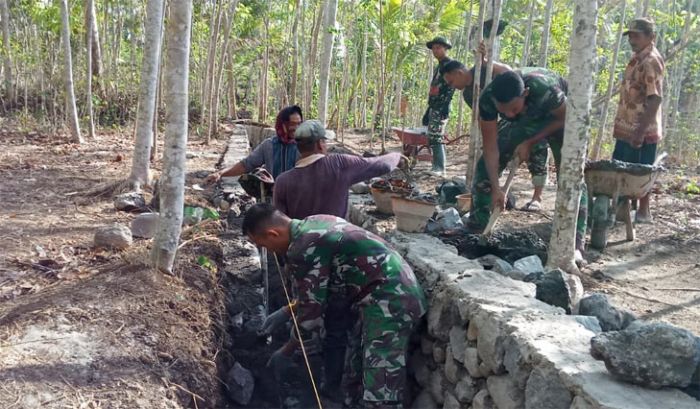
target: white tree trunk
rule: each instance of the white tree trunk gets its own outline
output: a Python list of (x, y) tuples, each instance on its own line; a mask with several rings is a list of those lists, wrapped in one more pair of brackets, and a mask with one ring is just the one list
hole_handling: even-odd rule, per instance
[[(92, 52), (91, 56), (92, 60), (92, 75), (95, 77), (100, 77), (102, 72), (101, 51), (99, 28), (97, 22), (97, 18), (94, 1), (92, 1), (92, 7), (88, 10), (86, 10), (86, 27), (91, 25), (92, 45)], [(91, 18), (92, 22), (88, 23), (87, 18)]]
[(328, 0), (324, 14), (323, 48), (320, 63), (320, 85), (318, 105), (318, 118), (326, 126), (328, 103), (330, 70), (333, 52), (334, 32), (336, 21), (336, 17), (338, 0)]
[(610, 68), (606, 97), (602, 111), (598, 133), (595, 142), (592, 157), (593, 160), (598, 160), (605, 134), (605, 131), (610, 103), (612, 97), (615, 81), (615, 77), (619, 54), (623, 37), (623, 30), (625, 27), (625, 17), (627, 2), (628, 1), (624, 0), (622, 2), (621, 17), (618, 29), (617, 38), (612, 62)]
[(160, 216), (157, 235), (154, 240), (152, 255), (152, 264), (161, 271), (172, 273), (180, 235), (183, 218), (185, 172), (186, 168), (186, 151), (188, 127), (188, 83), (191, 25), (192, 0), (170, 0), (170, 14), (167, 30), (168, 39), (165, 72), (165, 85), (166, 115), (165, 144), (162, 176), (160, 182)]
[(531, 0), (529, 13), (528, 24), (526, 30), (523, 48), (523, 54), (522, 54), (520, 66), (524, 67), (528, 65), (530, 46), (534, 16), (537, 3), (537, 0)]
[(493, 64), (495, 59), (498, 58), (498, 29), (500, 24), (501, 6), (501, 0), (493, 0), (492, 6), (493, 8), (492, 20), (493, 22), (489, 38), (487, 49), (488, 55), (489, 57), (487, 63), (485, 86), (487, 86), (491, 81), (493, 74)]
[(161, 44), (163, 19), (163, 0), (148, 0), (147, 9), (144, 51), (142, 61), (140, 86), (139, 91), (139, 109), (137, 115), (135, 145), (129, 181), (135, 190), (139, 190), (141, 186), (149, 183), (149, 172), (151, 149), (153, 142), (153, 125), (156, 107), (156, 101)]
[(82, 143), (83, 139), (81, 135), (73, 83), (71, 49), (70, 38), (69, 15), (67, 0), (60, 0), (60, 4), (62, 24), (62, 36), (64, 56), (64, 75), (66, 96), (67, 114), (73, 140), (77, 143)]
[(545, 10), (544, 24), (543, 28), (541, 45), (540, 52), (540, 59), (539, 66), (546, 68), (547, 66), (548, 49), (549, 45), (550, 32), (551, 22), (553, 10), (553, 0), (548, 0)]
[[(88, 14), (86, 31), (87, 33), (87, 43), (86, 62), (87, 66), (86, 85), (86, 106), (88, 113), (88, 136), (91, 140), (95, 138), (95, 130), (93, 109), (92, 96), (92, 88), (93, 66), (92, 62), (94, 42), (92, 25), (94, 20), (91, 14), (94, 9), (93, 0), (87, 0), (86, 11)], [(25, 102), (25, 108), (27, 105)]]
[[(477, 162), (479, 155), (481, 143), (481, 135), (479, 125), (479, 121), (478, 102), (480, 94), (482, 56), (477, 53), (473, 83), (474, 90), (473, 93), (472, 119), (471, 125), (469, 147), (466, 170), (466, 183), (468, 187), (472, 186), (474, 176)], [(479, 13), (475, 43), (478, 45), (483, 41), (483, 33), (485, 10), (484, 2), (480, 2), (479, 7)]]
[(14, 103), (14, 82), (12, 70), (12, 65), (10, 39), (10, 26), (9, 17), (8, 0), (0, 0), (0, 17), (2, 20), (2, 30), (3, 44), (2, 55), (4, 63), (4, 67), (5, 79), (4, 77), (6, 95), (8, 100)]
[(570, 72), (568, 80), (570, 92), (567, 103), (566, 121), (561, 161), (558, 179), (558, 188), (555, 206), (554, 218), (548, 256), (548, 266), (552, 268), (558, 267), (569, 273), (578, 271), (574, 260), (576, 227), (579, 205), (584, 179), (584, 167), (590, 123), (591, 100), (594, 81), (596, 50), (596, 26), (598, 10), (598, 2), (588, 0), (576, 0), (575, 5), (569, 62)]

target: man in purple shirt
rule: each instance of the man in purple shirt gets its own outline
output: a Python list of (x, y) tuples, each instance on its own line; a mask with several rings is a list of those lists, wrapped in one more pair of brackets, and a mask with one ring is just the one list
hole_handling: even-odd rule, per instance
[(291, 218), (302, 219), (312, 215), (325, 214), (345, 218), (347, 213), (349, 189), (353, 184), (389, 173), (403, 161), (400, 153), (392, 153), (372, 158), (364, 158), (352, 155), (338, 154), (326, 155), (326, 141), (334, 136), (325, 129), (319, 121), (311, 120), (302, 123), (295, 132), (295, 138), (300, 157), (294, 168), (278, 176), (275, 182), (273, 198), (274, 205), (277, 209)]

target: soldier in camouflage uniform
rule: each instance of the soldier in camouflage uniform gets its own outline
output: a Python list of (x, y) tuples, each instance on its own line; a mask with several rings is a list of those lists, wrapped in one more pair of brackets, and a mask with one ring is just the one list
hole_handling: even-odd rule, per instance
[[(511, 159), (517, 155), (521, 162), (531, 158), (535, 146), (546, 140), (551, 147), (558, 170), (561, 159), (568, 85), (564, 79), (554, 72), (541, 68), (524, 68), (517, 71), (504, 72), (485, 88), (479, 99), (479, 113), (484, 143), (484, 153), (477, 164), (472, 193), (473, 197), (468, 226), (472, 231), (480, 231), (484, 229), (490, 216), (491, 207), (503, 206), (504, 198), (500, 188), (493, 191), (492, 186), (497, 183), (498, 178)], [(583, 186), (577, 223), (576, 246), (579, 258), (584, 248), (587, 210), (587, 189)], [(459, 85), (458, 67), (448, 67), (444, 71), (445, 78), (455, 86)]]
[(452, 60), (446, 55), (447, 50), (452, 48), (451, 44), (444, 37), (436, 37), (425, 45), (431, 50), (434, 56), (438, 61), (438, 67), (435, 68), (429, 91), (428, 107), (422, 119), (422, 124), (427, 127), (427, 135), (429, 140), (432, 153), (432, 171), (444, 176), (446, 155), (444, 141), (444, 130), (449, 114), (450, 105), (454, 91), (454, 89), (447, 84), (440, 72), (440, 68)]
[[(406, 352), (409, 337), (415, 325), (424, 314), (427, 307), (423, 292), (412, 270), (399, 254), (381, 238), (340, 218), (326, 215), (311, 216), (303, 220), (293, 220), (268, 205), (260, 204), (250, 209), (243, 222), (243, 232), (258, 245), (266, 247), (279, 255), (286, 255), (286, 270), (294, 282), (298, 301), (294, 307), (305, 348), (318, 344), (325, 335), (324, 313), (331, 306), (345, 305), (347, 316), (357, 316), (350, 341), (350, 349), (345, 366), (344, 388), (346, 406), (355, 407), (360, 404), (369, 407), (400, 407), (405, 383)], [(276, 353), (277, 357), (291, 356), (298, 350), (299, 336), (295, 335)]]

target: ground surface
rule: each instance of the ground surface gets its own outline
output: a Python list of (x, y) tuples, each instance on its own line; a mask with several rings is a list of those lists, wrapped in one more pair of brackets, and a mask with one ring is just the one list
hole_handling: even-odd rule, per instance
[[(153, 273), (142, 265), (148, 254), (150, 241), (137, 241), (129, 250), (119, 253), (92, 248), (94, 229), (113, 222), (128, 223), (135, 215), (115, 211), (110, 197), (85, 196), (84, 192), (104, 183), (121, 179), (129, 173), (132, 133), (102, 132), (97, 140), (76, 147), (63, 137), (15, 131), (6, 123), (0, 130), (0, 198), (0, 378), (0, 408), (62, 407), (109, 408), (142, 408), (223, 407), (221, 369), (231, 367), (230, 344), (225, 332), (222, 284), (217, 275), (194, 262), (201, 255), (220, 262), (221, 249), (216, 237), (221, 228), (219, 223), (185, 233), (175, 278)], [(683, 196), (675, 188), (676, 174), (666, 175), (652, 203), (657, 217), (655, 224), (638, 226), (638, 241), (615, 243), (625, 236), (622, 226), (615, 229), (610, 248), (603, 254), (589, 252), (590, 265), (583, 270), (586, 289), (609, 293), (615, 302), (648, 319), (668, 321), (700, 334), (700, 297), (697, 252), (700, 236), (700, 199), (696, 196)], [(190, 142), (188, 165), (188, 200), (202, 200), (191, 186), (202, 181), (195, 172), (212, 170), (224, 148), (223, 139), (208, 146)], [(546, 233), (555, 193), (553, 181), (547, 187), (544, 213), (538, 214), (515, 211), (506, 213), (496, 229), (535, 228)], [(466, 143), (448, 147), (449, 175), (463, 174)], [(531, 192), (525, 168), (519, 171), (514, 188), (522, 205)], [(347, 132), (344, 140), (351, 149), (361, 153), (369, 147), (367, 135)], [(423, 190), (432, 190), (440, 179), (420, 174), (428, 165), (422, 161), (414, 174)], [(399, 143), (390, 140), (389, 149), (396, 149)], [(154, 163), (156, 173), (162, 164)]]

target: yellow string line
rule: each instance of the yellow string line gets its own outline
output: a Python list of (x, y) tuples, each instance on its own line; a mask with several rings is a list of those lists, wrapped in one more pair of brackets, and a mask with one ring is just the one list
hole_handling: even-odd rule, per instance
[(288, 304), (289, 310), (298, 338), (302, 353), (310, 378), (319, 409), (323, 409), (320, 396), (318, 392), (312, 371), (305, 349), (304, 344), (298, 324), (294, 311), (291, 299), (290, 299), (289, 295), (282, 272), (277, 255), (273, 253), (282, 285)]

